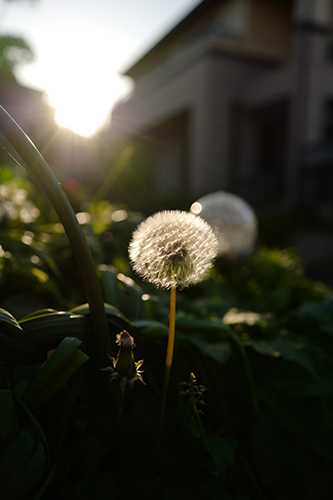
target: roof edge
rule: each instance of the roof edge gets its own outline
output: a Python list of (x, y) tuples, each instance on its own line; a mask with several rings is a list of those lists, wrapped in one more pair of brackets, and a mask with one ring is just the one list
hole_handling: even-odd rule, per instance
[(133, 77), (133, 75), (141, 64), (150, 57), (157, 51), (167, 44), (193, 22), (201, 16), (207, 12), (213, 7), (220, 4), (226, 0), (204, 0), (200, 3), (184, 18), (173, 28), (139, 59), (131, 66), (127, 70), (122, 73), (125, 76)]

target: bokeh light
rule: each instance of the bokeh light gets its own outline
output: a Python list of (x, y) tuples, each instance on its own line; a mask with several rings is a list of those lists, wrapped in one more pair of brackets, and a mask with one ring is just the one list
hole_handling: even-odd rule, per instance
[(218, 255), (230, 257), (241, 256), (247, 256), (253, 252), (258, 233), (258, 225), (256, 216), (253, 210), (248, 203), (238, 196), (223, 191), (219, 191), (205, 195), (191, 205), (191, 212), (203, 218), (210, 224), (218, 239)]

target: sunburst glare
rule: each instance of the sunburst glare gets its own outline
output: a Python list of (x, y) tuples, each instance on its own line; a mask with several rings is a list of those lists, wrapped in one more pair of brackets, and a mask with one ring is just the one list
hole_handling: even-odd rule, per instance
[(114, 77), (111, 82), (108, 82), (108, 86), (99, 84), (94, 81), (90, 81), (86, 79), (82, 82), (82, 75), (80, 80), (78, 77), (76, 82), (73, 78), (70, 84), (60, 85), (51, 90), (49, 94), (51, 104), (57, 109), (56, 120), (60, 126), (66, 127), (83, 136), (90, 136), (94, 134), (98, 128), (102, 126), (108, 117), (112, 103), (111, 99), (115, 102), (126, 91), (126, 86), (123, 81)]

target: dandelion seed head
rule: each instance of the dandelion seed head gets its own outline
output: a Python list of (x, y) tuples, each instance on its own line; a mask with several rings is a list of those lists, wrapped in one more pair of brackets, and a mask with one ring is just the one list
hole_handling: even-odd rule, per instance
[(129, 256), (133, 268), (142, 278), (158, 287), (167, 289), (177, 287), (183, 288), (199, 282), (204, 279), (212, 264), (217, 252), (217, 240), (209, 224), (198, 216), (184, 211), (163, 211), (152, 215), (142, 222), (134, 232), (129, 247)]

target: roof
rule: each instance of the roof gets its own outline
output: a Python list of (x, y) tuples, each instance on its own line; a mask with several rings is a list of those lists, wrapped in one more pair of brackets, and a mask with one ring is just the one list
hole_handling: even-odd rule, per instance
[[(158, 42), (130, 67), (122, 74), (134, 78), (154, 59), (154, 57), (158, 54), (171, 43), (189, 27), (193, 25), (194, 23), (207, 14), (213, 9), (226, 2), (228, 0), (204, 0), (197, 5), (194, 9)], [(277, 2), (289, 4), (293, 3), (296, 0), (276, 0)]]
[(170, 31), (156, 44), (147, 52), (142, 57), (123, 73), (123, 74), (127, 76), (134, 77), (137, 72), (147, 61), (163, 48), (165, 47), (182, 33), (185, 29), (191, 25), (197, 20), (199, 19), (213, 8), (226, 1), (227, 0), (204, 0), (196, 6), (194, 9)]

